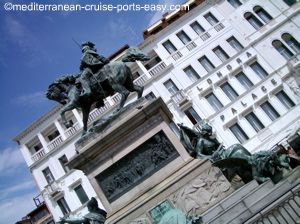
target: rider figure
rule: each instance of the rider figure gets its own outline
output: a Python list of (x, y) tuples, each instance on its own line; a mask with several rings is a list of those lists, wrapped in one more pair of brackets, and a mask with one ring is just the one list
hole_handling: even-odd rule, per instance
[[(83, 91), (82, 96), (90, 97), (92, 93), (91, 87), (95, 85), (99, 81), (95, 79), (94, 74), (98, 73), (99, 71), (104, 65), (109, 63), (109, 59), (105, 58), (105, 57), (98, 54), (94, 43), (88, 41), (81, 44), (81, 49), (83, 54), (81, 58), (80, 68), (81, 74), (80, 82), (82, 86)], [(99, 102), (98, 106), (104, 106), (103, 102)]]
[(204, 122), (201, 126), (201, 130), (200, 131), (196, 131), (187, 127), (182, 124), (178, 124), (181, 130), (181, 139), (191, 155), (197, 158), (201, 158), (203, 157), (212, 155), (215, 151), (219, 149), (221, 146), (217, 139), (214, 137), (212, 137), (212, 128), (209, 124), (205, 123)]

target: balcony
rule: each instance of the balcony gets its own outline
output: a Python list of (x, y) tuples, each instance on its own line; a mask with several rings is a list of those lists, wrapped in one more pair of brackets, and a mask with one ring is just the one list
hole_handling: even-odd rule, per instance
[(218, 32), (222, 30), (222, 28), (223, 30), (225, 26), (224, 26), (222, 22), (220, 22), (214, 26), (214, 29)]
[(204, 41), (205, 41), (211, 37), (212, 36), (208, 33), (210, 32), (206, 32), (202, 34), (201, 33), (200, 38)]
[(162, 61), (161, 62), (155, 65), (155, 66), (148, 70), (149, 74), (153, 77), (157, 76), (159, 74), (165, 69), (166, 69), (167, 65)]
[(201, 126), (204, 124), (201, 122), (196, 123), (193, 127), (193, 129), (199, 132), (201, 132)]
[(183, 55), (182, 54), (178, 49), (177, 51), (170, 56), (176, 61), (180, 59)]
[(53, 182), (49, 184), (45, 187), (46, 193), (50, 195), (52, 197), (54, 197), (62, 191), (59, 185), (55, 180), (54, 182)]
[(100, 116), (107, 112), (110, 108), (118, 103), (121, 98), (121, 96), (118, 92), (117, 94), (115, 94), (112, 98), (113, 105), (111, 105), (106, 99), (104, 102), (104, 106), (99, 108), (95, 108), (89, 115), (88, 123), (92, 122), (93, 121), (99, 117)]
[(46, 152), (44, 148), (41, 148), (40, 150), (35, 153), (31, 156), (31, 159), (35, 162), (39, 160), (45, 156), (46, 154)]
[(56, 148), (63, 143), (63, 140), (61, 135), (59, 135), (50, 142), (49, 142), (47, 146), (50, 151)]
[(71, 127), (69, 128), (65, 131), (65, 135), (68, 139), (69, 138), (76, 134), (80, 129), (81, 128), (78, 122), (76, 123)]
[(188, 107), (192, 104), (191, 103), (186, 93), (182, 90), (179, 91), (172, 96), (171, 97), (172, 101), (181, 109), (187, 108)]
[(146, 74), (142, 74), (142, 75), (133, 81), (135, 85), (143, 86), (149, 79), (149, 78)]
[(190, 42), (185, 45), (188, 50), (190, 51), (197, 47), (196, 43), (193, 41)]

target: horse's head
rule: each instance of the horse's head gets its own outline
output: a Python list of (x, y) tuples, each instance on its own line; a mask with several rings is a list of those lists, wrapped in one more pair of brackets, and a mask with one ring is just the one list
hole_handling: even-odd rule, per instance
[(46, 92), (46, 96), (48, 99), (56, 101), (64, 105), (65, 104), (69, 101), (67, 90), (63, 83), (52, 83), (48, 88)]

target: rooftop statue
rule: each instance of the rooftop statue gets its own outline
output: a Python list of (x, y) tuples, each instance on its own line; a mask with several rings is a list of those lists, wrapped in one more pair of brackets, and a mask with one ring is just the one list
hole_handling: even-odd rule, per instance
[(137, 92), (139, 99), (142, 95), (143, 91), (143, 87), (134, 84), (132, 74), (130, 69), (124, 62), (133, 62), (138, 60), (143, 61), (149, 60), (149, 57), (144, 54), (137, 48), (129, 48), (126, 52), (121, 61), (113, 61), (111, 62), (106, 58), (98, 54), (94, 44), (90, 42), (86, 42), (81, 45), (82, 55), (80, 66), (80, 70), (79, 74), (62, 76), (49, 85), (46, 95), (48, 99), (56, 101), (64, 105), (61, 111), (62, 120), (67, 128), (73, 126), (65, 119), (65, 113), (75, 108), (81, 109), (83, 116), (83, 135), (87, 130), (87, 125), (89, 114), (93, 104), (96, 103), (97, 108), (104, 106), (104, 99), (116, 93), (121, 93), (121, 99), (117, 111), (123, 107), (130, 92)]
[(244, 147), (240, 144), (236, 144), (232, 145), (226, 149), (223, 145), (218, 142), (217, 139), (212, 137), (212, 127), (203, 121), (200, 125), (200, 131), (196, 131), (180, 124), (180, 140), (190, 155), (195, 158), (199, 159), (206, 158), (210, 159), (213, 164), (214, 165), (226, 171), (226, 176), (230, 178), (237, 174), (242, 178), (245, 183), (246, 183), (254, 179), (261, 183), (271, 179), (275, 182), (282, 178), (283, 174), (287, 171), (291, 169), (289, 162), (290, 161), (288, 155), (284, 154), (280, 154), (272, 151), (262, 151), (252, 154)]
[(96, 199), (93, 196), (87, 204), (87, 206), (89, 213), (88, 213), (82, 217), (78, 218), (61, 218), (61, 220), (57, 223), (62, 224), (66, 223), (73, 224), (104, 224), (106, 220), (106, 217), (107, 213), (103, 210), (98, 207), (98, 203)]

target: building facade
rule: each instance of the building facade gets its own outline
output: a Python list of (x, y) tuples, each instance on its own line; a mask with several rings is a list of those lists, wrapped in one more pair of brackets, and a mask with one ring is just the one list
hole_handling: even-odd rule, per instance
[[(219, 141), (228, 146), (239, 142), (252, 152), (274, 149), (277, 145), (290, 146), (297, 152), (299, 145), (294, 143), (299, 141), (300, 96), (299, 81), (300, 61), (300, 28), (300, 2), (284, 0), (214, 0), (208, 1), (194, 0), (186, 3), (189, 7), (189, 11), (178, 10), (170, 13), (144, 31), (144, 41), (138, 46), (152, 58), (145, 63), (137, 62), (130, 64), (136, 84), (145, 86), (144, 95), (147, 99), (161, 97), (173, 115), (171, 126), (176, 133), (178, 122), (197, 129), (200, 121), (205, 120), (211, 124)], [(67, 118), (73, 122), (73, 128), (63, 127), (59, 112), (60, 106), (57, 106), (39, 119), (15, 138), (19, 145), (26, 162), (56, 222), (64, 215), (81, 215), (87, 212), (85, 205), (88, 199), (93, 196), (97, 198), (96, 192), (83, 172), (76, 170), (71, 170), (65, 165), (76, 153), (74, 143), (80, 138), (82, 127), (81, 114), (77, 109), (67, 114)], [(104, 107), (92, 110), (89, 120), (90, 125), (95, 119), (114, 110), (120, 101), (120, 94), (106, 98)], [(133, 93), (127, 102), (132, 102), (137, 98)], [(113, 59), (121, 58), (122, 52)]]

